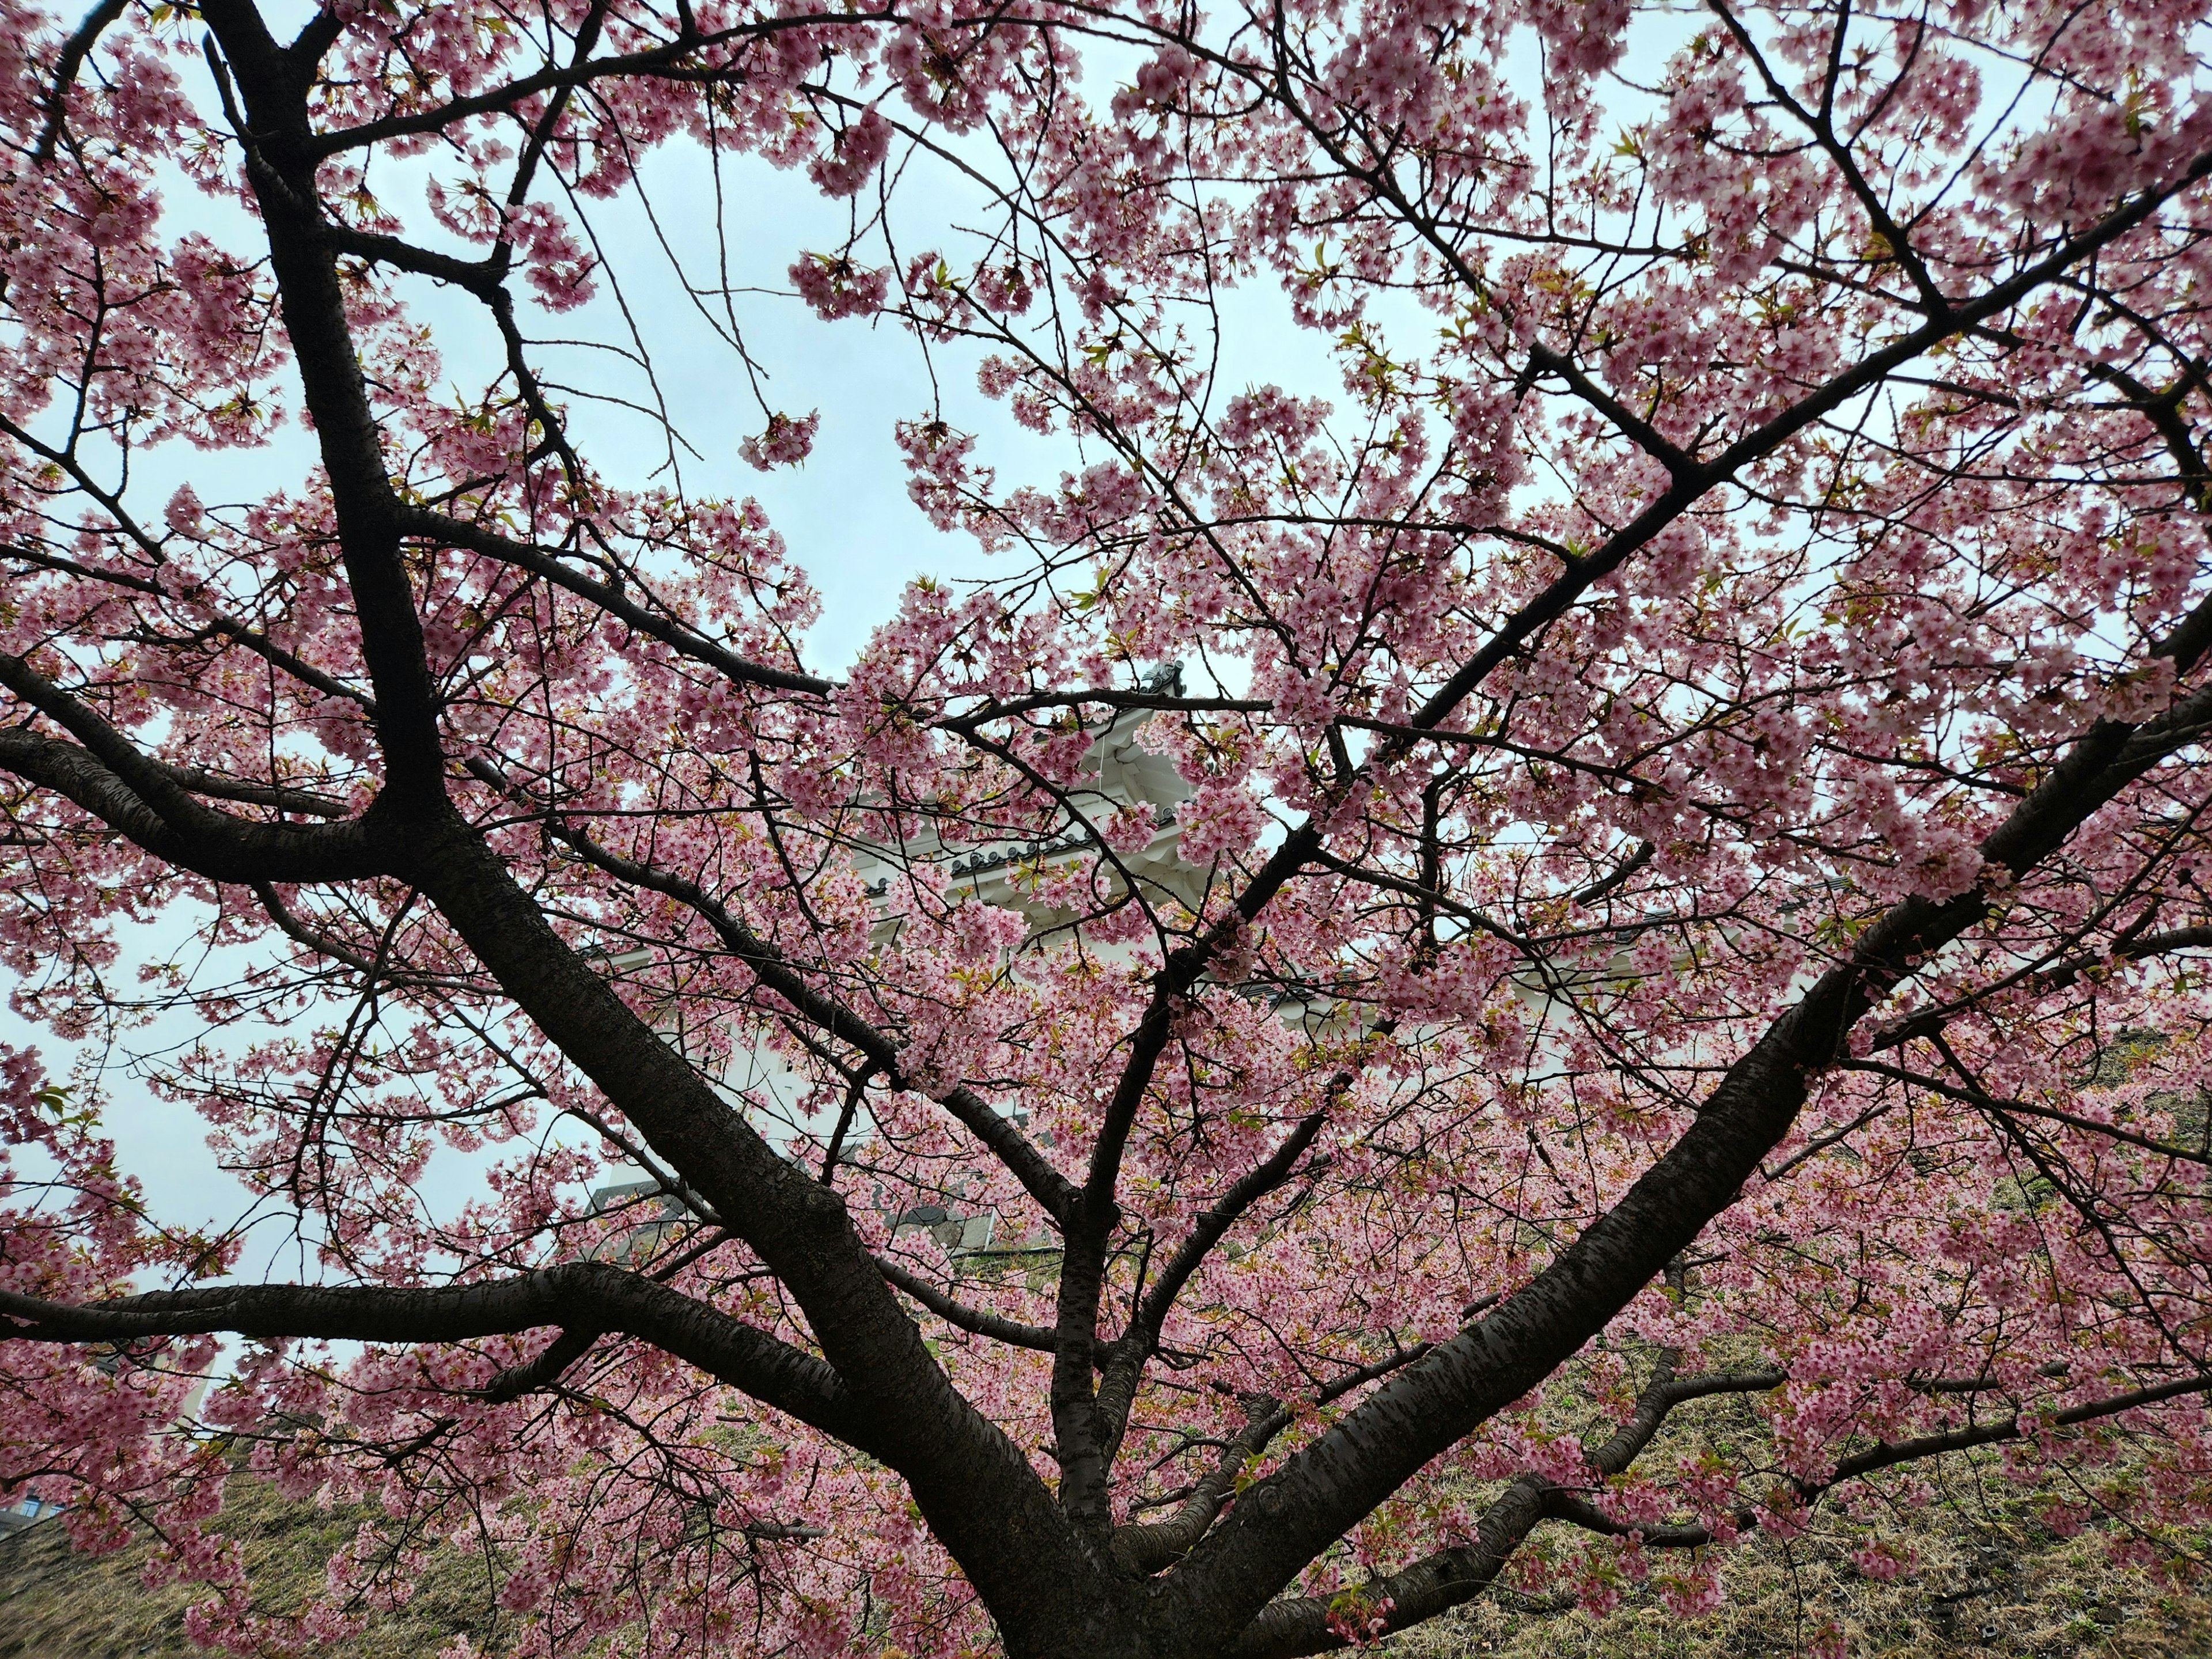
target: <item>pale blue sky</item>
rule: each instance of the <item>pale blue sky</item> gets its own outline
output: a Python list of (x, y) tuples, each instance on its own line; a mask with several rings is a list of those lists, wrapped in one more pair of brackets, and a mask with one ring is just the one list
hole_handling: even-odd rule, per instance
[[(628, 343), (633, 325), (653, 350), (659, 396), (698, 453), (684, 457), (684, 484), (695, 495), (757, 497), (822, 594), (824, 612), (807, 646), (811, 665), (832, 672), (848, 664), (916, 574), (955, 580), (1014, 574), (1013, 556), (987, 559), (968, 538), (937, 532), (908, 501), (891, 426), (932, 406), (932, 381), (916, 343), (888, 326), (823, 322), (782, 289), (797, 254), (838, 244), (847, 207), (823, 199), (804, 176), (744, 156), (724, 158), (731, 285), (756, 289), (734, 302), (771, 407), (822, 415), (813, 456), (803, 467), (763, 474), (741, 460), (737, 447), (763, 420), (739, 362), (696, 314), (635, 198), (586, 204), (629, 306), (618, 305), (612, 283), (583, 309), (554, 317), (524, 300), (521, 326), (532, 336)], [(156, 1104), (130, 1076), (111, 1073), (109, 1116), (125, 1167), (144, 1181), (156, 1213), (186, 1224), (238, 1214), (247, 1194), (215, 1165), (198, 1117)], [(1322, 341), (1291, 326), (1281, 293), (1267, 279), (1223, 298), (1227, 331), (1218, 385), (1227, 393), (1262, 380), (1340, 400), (1340, 385)], [(134, 463), (133, 500), (150, 520), (177, 483), (189, 481), (207, 504), (247, 500), (298, 479), (313, 456), (307, 435), (293, 424), (263, 451), (205, 453), (179, 446)], [(1000, 480), (1050, 483), (1075, 458), (1069, 443), (1026, 432), (975, 391), (974, 349), (940, 346), (933, 359), (947, 418), (983, 436), (978, 459), (999, 468)], [(697, 281), (716, 271), (709, 167), (703, 150), (686, 143), (656, 153), (644, 172), (659, 227)], [(416, 318), (434, 329), (449, 380), (471, 393), (497, 368), (496, 343), (475, 300), (409, 276), (402, 289)], [(642, 417), (570, 398), (573, 428), (585, 453), (617, 483), (641, 483), (663, 459), (661, 433)], [(968, 215), (966, 190), (921, 171), (906, 179), (899, 220), (902, 252), (919, 252)], [(198, 228), (250, 258), (259, 249), (255, 226), (234, 204), (212, 202), (172, 172), (164, 195), (174, 227)], [(369, 183), (421, 241), (468, 253), (437, 230), (422, 204), (429, 161), (380, 162)], [(550, 347), (532, 355), (551, 377), (648, 399), (655, 390), (599, 351)], [(475, 1192), (479, 1159), (443, 1159), (428, 1195), (442, 1206)], [(173, 920), (136, 932), (127, 955), (149, 960), (174, 951), (180, 932)], [(60, 1070), (59, 1046), (0, 1012), (0, 1039), (40, 1042)], [(137, 1048), (189, 1036), (188, 1025), (175, 1019), (131, 1041)], [(1662, 27), (1638, 79), (1651, 78), (1660, 54), (1689, 30)], [(298, 1273), (306, 1263), (250, 1254), (246, 1272)], [(305, 7), (266, 7), (278, 27), (297, 26)], [(1514, 64), (1524, 83), (1536, 68), (1525, 39)]]

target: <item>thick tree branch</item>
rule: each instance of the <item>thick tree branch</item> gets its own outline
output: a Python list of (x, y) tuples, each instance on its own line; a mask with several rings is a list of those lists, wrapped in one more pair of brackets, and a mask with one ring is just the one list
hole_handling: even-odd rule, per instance
[[(1272, 1501), (1249, 1498), (1171, 1576), (1188, 1578), (1194, 1619), (1264, 1584), (1270, 1595), (1425, 1462), (1540, 1380), (1590, 1338), (1723, 1207), (1795, 1120), (1813, 1076), (1844, 1059), (1850, 1026), (1930, 955), (1988, 914), (1987, 890), (1980, 884), (1945, 901), (1909, 897), (1860, 934), (1850, 958), (1827, 971), (1723, 1078), (1696, 1121), (1612, 1209), (1593, 1224), (1548, 1267), (1483, 1321), (1436, 1350), (1295, 1455), (1262, 1486), (1278, 1488)], [(2212, 690), (2201, 690), (2139, 728), (2103, 720), (2082, 736), (2030, 794), (1981, 842), (1984, 866), (2018, 878), (2049, 855), (2087, 817), (2165, 757), (2200, 738), (2212, 716)]]
[[(310, 825), (240, 818), (207, 807), (189, 793), (195, 776), (149, 758), (99, 714), (53, 685), (21, 658), (0, 653), (0, 685), (79, 738), (76, 744), (44, 735), (24, 725), (0, 727), (0, 768), (70, 801), (149, 854), (215, 881), (307, 884), (356, 879), (388, 873), (391, 856), (375, 827), (376, 808), (360, 818)], [(278, 805), (289, 792), (272, 792), (261, 804)]]
[(791, 1293), (865, 1412), (869, 1447), (907, 1480), (925, 1516), (1006, 1625), (1103, 1571), (1071, 1531), (1019, 1448), (953, 1389), (880, 1273), (836, 1194), (790, 1165), (554, 932), (541, 908), (477, 830), (462, 820), (447, 796), (437, 698), (401, 546), (404, 515), (386, 476), (313, 185), (318, 146), (308, 123), (305, 76), (273, 42), (247, 0), (204, 0), (202, 10), (245, 94), (248, 172), (263, 212), (283, 313), (330, 483), (343, 561), (377, 703), (376, 726), (395, 817), (404, 825), (403, 874), (434, 903), (524, 1014), (608, 1097), (653, 1150), (700, 1192)]
[(1185, 1555), (1203, 1536), (1216, 1519), (1243, 1469), (1291, 1419), (1276, 1401), (1261, 1399), (1252, 1402), (1246, 1425), (1223, 1446), (1214, 1467), (1196, 1482), (1173, 1516), (1164, 1522), (1115, 1528), (1110, 1547), (1115, 1563), (1131, 1577), (1147, 1577)]
[[(320, 1339), (387, 1344), (452, 1343), (558, 1324), (573, 1331), (621, 1332), (650, 1342), (757, 1399), (874, 1455), (887, 1448), (862, 1403), (825, 1362), (666, 1286), (601, 1262), (573, 1262), (503, 1280), (434, 1289), (364, 1286), (246, 1285), (151, 1292), (99, 1304), (65, 1304), (0, 1291), (0, 1340), (131, 1342), (156, 1337), (224, 1333), (253, 1337)], [(494, 1390), (513, 1383), (511, 1370), (489, 1385)], [(565, 1334), (547, 1352), (564, 1352)]]
[(1222, 1650), (1228, 1659), (1291, 1659), (1352, 1645), (1338, 1627), (1350, 1617), (1375, 1634), (1410, 1627), (1473, 1599), (1490, 1587), (1534, 1528), (1547, 1516), (1553, 1489), (1534, 1476), (1522, 1476), (1492, 1503), (1477, 1524), (1475, 1537), (1464, 1545), (1438, 1551), (1395, 1573), (1371, 1580), (1352, 1598), (1309, 1596), (1273, 1602)]
[(129, 0), (102, 0), (88, 12), (64, 45), (57, 60), (53, 80), (46, 95), (47, 112), (33, 149), (33, 164), (42, 167), (52, 160), (64, 129), (69, 97), (82, 67), (103, 33), (123, 15)]
[[(1885, 1442), (1842, 1460), (1825, 1480), (1816, 1483), (1799, 1483), (1800, 1492), (1810, 1498), (1843, 1482), (1887, 1468), (1956, 1450), (1967, 1449), (2027, 1437), (2039, 1431), (2039, 1419), (2023, 1414), (2014, 1414), (1990, 1423), (1893, 1443)], [(2051, 1413), (2047, 1420), (2056, 1428), (2071, 1427), (2191, 1395), (2212, 1393), (2212, 1375), (2186, 1376)]]
[(603, 1337), (605, 1333), (586, 1324), (566, 1326), (549, 1346), (532, 1359), (507, 1368), (496, 1375), (482, 1389), (482, 1396), (488, 1403), (504, 1404), (553, 1384)]
[[(1405, 723), (1417, 732), (1443, 726), (1474, 689), (1600, 580), (1737, 474), (1925, 352), (2009, 308), (2146, 221), (2177, 193), (2212, 173), (2212, 151), (2205, 151), (2164, 183), (2145, 191), (2009, 278), (1922, 323), (1733, 442), (1708, 462), (1674, 472), (1670, 486), (1589, 557), (1571, 561), (1559, 577), (1513, 613)], [(1198, 939), (1173, 951), (1155, 978), (1153, 997), (1127, 1044), (1127, 1059), (1101, 1118), (1079, 1209), (1066, 1230), (1058, 1330), (1063, 1346), (1055, 1369), (1052, 1401), (1063, 1467), (1063, 1502), (1093, 1523), (1103, 1523), (1105, 1488), (1104, 1429), (1091, 1389), (1091, 1335), (1097, 1317), (1106, 1243), (1119, 1216), (1115, 1199), (1124, 1144), (1170, 1033), (1176, 1012), (1213, 959), (1323, 848), (1322, 817), (1316, 814), (1292, 829), (1237, 896), (1231, 914)], [(1367, 183), (1426, 239), (1474, 294), (1484, 289), (1453, 244), (1427, 226), (1388, 173), (1362, 169), (1310, 121), (1308, 128), (1340, 165)], [(1329, 1539), (1303, 1536), (1259, 1576), (1279, 1575), (1252, 1604), (1256, 1607)], [(1388, 739), (1340, 784), (1348, 790), (1402, 757), (1419, 738), (1408, 733)], [(1261, 1522), (1236, 1531), (1254, 1542), (1231, 1547), (1218, 1534), (1214, 1546), (1273, 1554), (1256, 1542)], [(2175, 659), (2184, 668), (2212, 635), (2209, 621), (2188, 633), (2194, 650)], [(1831, 994), (1853, 1000), (1866, 986), (1854, 973)], [(1375, 1500), (1399, 1482), (1400, 1475), (1376, 1491)], [(1345, 1516), (1346, 1526), (1369, 1505)]]
[[(1206, 1533), (1234, 1487), (1234, 1476), (1297, 1419), (1291, 1410), (1272, 1400), (1255, 1400), (1245, 1428), (1225, 1447), (1215, 1473), (1195, 1485), (1170, 1522), (1118, 1527), (1113, 1534), (1113, 1553), (1124, 1569), (1139, 1576), (1155, 1572), (1188, 1552)], [(1435, 1345), (1424, 1340), (1345, 1373), (1316, 1391), (1305, 1406), (1310, 1410), (1322, 1409), (1373, 1382), (1419, 1362)], [(1494, 1295), (1480, 1299), (1465, 1311), (1469, 1320), (1500, 1299)]]
[[(1634, 1537), (1649, 1548), (1696, 1549), (1714, 1542), (1712, 1528), (1697, 1522), (1651, 1524), (1633, 1523), (1619, 1520), (1571, 1491), (1555, 1486), (1546, 1492), (1544, 1518), (1565, 1522), (1585, 1530), (1612, 1537)], [(1744, 1509), (1734, 1517), (1740, 1528), (1747, 1528), (1754, 1522), (1755, 1512)]]
[[(1646, 1548), (1695, 1550), (1715, 1542), (1714, 1529), (1699, 1522), (1650, 1525), (1622, 1521), (1573, 1492), (1528, 1475), (1514, 1483), (1485, 1516), (1475, 1547), (1441, 1551), (1396, 1573), (1379, 1576), (1361, 1588), (1357, 1600), (1377, 1619), (1376, 1635), (1407, 1628), (1482, 1593), (1535, 1524), (1549, 1518), (1607, 1536), (1635, 1538)], [(2195, 1394), (2212, 1393), (2212, 1376), (2191, 1376), (2066, 1408), (2041, 1419), (2015, 1413), (1988, 1424), (1897, 1443), (1883, 1443), (1843, 1460), (1822, 1480), (1790, 1482), (1800, 1502), (1809, 1503), (1844, 1482), (1903, 1464), (2026, 1437), (2046, 1421), (2055, 1427), (2071, 1427)], [(1624, 1474), (1673, 1407), (1688, 1400), (1725, 1393), (1764, 1392), (1787, 1380), (1778, 1369), (1675, 1378), (1664, 1362), (1621, 1431), (1589, 1456), (1593, 1468), (1604, 1475)], [(1231, 1650), (1236, 1659), (1288, 1659), (1350, 1645), (1331, 1618), (1339, 1598), (1301, 1597), (1273, 1603)], [(1738, 1532), (1758, 1527), (1761, 1511), (1746, 1505), (1729, 1517)]]
[(306, 70), (274, 41), (249, 0), (206, 0), (201, 13), (228, 60), (210, 56), (219, 75), (234, 70), (243, 98), (247, 173), (264, 222), (280, 305), (329, 484), (337, 538), (360, 631), (361, 647), (376, 695), (375, 726), (389, 775), (386, 788), (425, 808), (444, 799), (444, 758), (437, 726), (440, 701), (430, 674), (410, 579), (399, 556), (399, 505), (386, 468), (382, 441), (351, 334), (342, 285), (325, 238), (326, 222), (318, 203), (307, 94), (312, 64)]
[(1787, 1380), (1788, 1372), (1778, 1368), (1761, 1368), (1746, 1371), (1708, 1373), (1678, 1378), (1674, 1373), (1672, 1354), (1663, 1358), (1630, 1416), (1610, 1438), (1587, 1454), (1592, 1468), (1606, 1475), (1625, 1474), (1676, 1407), (1689, 1401), (1727, 1394), (1765, 1392), (1779, 1387)]

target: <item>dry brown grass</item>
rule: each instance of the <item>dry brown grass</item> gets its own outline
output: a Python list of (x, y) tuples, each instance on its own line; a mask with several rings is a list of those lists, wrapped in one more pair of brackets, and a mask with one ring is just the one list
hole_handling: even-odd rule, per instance
[[(2006, 1478), (1994, 1454), (1951, 1457), (1932, 1474), (1937, 1500), (1917, 1507), (1881, 1507), (1856, 1521), (1824, 1504), (1801, 1536), (1787, 1543), (1752, 1533), (1723, 1557), (1724, 1605), (1693, 1623), (1676, 1619), (1651, 1592), (1632, 1594), (1607, 1617), (1532, 1610), (1510, 1594), (1474, 1604), (1398, 1639), (1389, 1651), (1406, 1659), (1756, 1659), (1802, 1653), (1810, 1632), (1832, 1620), (1844, 1627), (1853, 1659), (1940, 1656), (1969, 1659), (2212, 1659), (2212, 1579), (2184, 1591), (2114, 1563), (2100, 1535), (2060, 1538), (2037, 1519), (2039, 1504)], [(1682, 1408), (1651, 1449), (1660, 1456), (1707, 1443), (1732, 1455), (1763, 1436), (1741, 1398)], [(1912, 1569), (1889, 1583), (1863, 1577), (1850, 1557), (1877, 1535), (1908, 1552)], [(2212, 1534), (2160, 1537), (2175, 1559), (2206, 1559)]]
[[(2111, 1564), (2096, 1538), (2058, 1539), (2040, 1527), (1990, 1464), (1957, 1460), (1945, 1470), (1944, 1501), (1923, 1510), (1884, 1515), (1871, 1528), (1826, 1510), (1790, 1546), (1753, 1536), (1729, 1555), (1724, 1606), (1688, 1625), (1673, 1617), (1655, 1596), (1632, 1595), (1607, 1617), (1528, 1612), (1507, 1600), (1486, 1600), (1370, 1652), (1407, 1659), (1763, 1659), (1802, 1652), (1805, 1631), (1829, 1615), (1842, 1620), (1856, 1659), (1934, 1656), (1963, 1659), (2212, 1659), (2212, 1599), (2174, 1591)], [(184, 1633), (185, 1589), (144, 1589), (145, 1544), (99, 1559), (74, 1553), (60, 1525), (50, 1522), (0, 1540), (0, 1659), (184, 1659), (198, 1653)], [(265, 1611), (293, 1611), (322, 1585), (325, 1561), (353, 1536), (360, 1515), (283, 1500), (260, 1482), (235, 1479), (220, 1528), (242, 1541)], [(325, 1650), (334, 1659), (426, 1659), (463, 1629), (495, 1652), (484, 1566), (444, 1547), (432, 1553), (414, 1598), (398, 1612), (378, 1617), (359, 1639)], [(1909, 1576), (1885, 1584), (1859, 1576), (1848, 1557), (1873, 1529), (1911, 1547), (1917, 1565)], [(1743, 1419), (1717, 1410), (1692, 1413), (1668, 1437), (1739, 1433)]]
[(1887, 1585), (1860, 1577), (1844, 1558), (1843, 1542), (1816, 1528), (1787, 1551), (1768, 1541), (1746, 1542), (1730, 1558), (1725, 1605), (1692, 1625), (1676, 1620), (1652, 1596), (1631, 1596), (1608, 1617), (1521, 1612), (1492, 1600), (1474, 1604), (1399, 1640), (1389, 1650), (1407, 1659), (1753, 1659), (1802, 1652), (1808, 1631), (1826, 1616), (1841, 1619), (1855, 1659), (1905, 1659), (1905, 1656), (1955, 1656), (1957, 1659), (2055, 1659), (2109, 1655), (2111, 1659), (2203, 1659), (2212, 1655), (2212, 1601), (2160, 1589), (2138, 1574), (2112, 1570), (2094, 1542), (2037, 1540), (1996, 1528), (1923, 1538), (1917, 1571)]
[[(152, 1546), (143, 1542), (106, 1556), (89, 1557), (72, 1550), (63, 1525), (50, 1520), (0, 1540), (0, 1659), (197, 1659), (204, 1654), (185, 1633), (185, 1608), (206, 1592), (173, 1584), (149, 1590), (141, 1577)], [(283, 1499), (261, 1482), (236, 1476), (216, 1529), (241, 1541), (256, 1590), (256, 1607), (270, 1613), (296, 1612), (324, 1585), (325, 1563), (356, 1535), (361, 1515)], [(458, 1632), (484, 1630), (491, 1609), (483, 1566), (443, 1547), (434, 1552), (411, 1600), (397, 1613), (376, 1617), (360, 1638), (322, 1650), (334, 1659), (428, 1659)]]

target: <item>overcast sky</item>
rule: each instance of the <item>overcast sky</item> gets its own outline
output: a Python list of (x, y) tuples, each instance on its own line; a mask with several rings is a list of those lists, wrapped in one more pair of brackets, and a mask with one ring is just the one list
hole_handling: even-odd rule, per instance
[[(757, 498), (823, 598), (823, 615), (806, 646), (811, 667), (832, 672), (848, 664), (917, 574), (956, 581), (1012, 573), (966, 538), (937, 532), (908, 499), (892, 423), (927, 412), (937, 397), (953, 424), (982, 434), (978, 459), (998, 467), (1000, 479), (1049, 484), (1076, 457), (1066, 441), (1029, 434), (975, 389), (975, 350), (940, 347), (928, 362), (910, 337), (852, 320), (825, 324), (788, 293), (787, 268), (801, 252), (836, 246), (848, 209), (822, 198), (805, 177), (743, 155), (722, 159), (726, 240), (716, 244), (711, 167), (697, 145), (657, 151), (643, 173), (651, 215), (635, 197), (586, 204), (612, 278), (587, 307), (555, 317), (524, 300), (522, 327), (538, 337), (647, 346), (655, 368), (651, 384), (587, 343), (532, 352), (550, 379), (664, 404), (692, 449), (681, 456), (685, 489), (695, 495)], [(156, 1215), (185, 1224), (228, 1219), (245, 1208), (248, 1194), (215, 1164), (197, 1117), (155, 1104), (128, 1074), (110, 1073), (108, 1114), (125, 1169), (143, 1181)], [(1320, 340), (1291, 327), (1280, 291), (1265, 280), (1224, 298), (1221, 391), (1270, 380), (1304, 394), (1340, 398), (1340, 384)], [(184, 481), (210, 506), (295, 485), (313, 458), (309, 436), (293, 422), (264, 450), (204, 453), (181, 446), (134, 462), (133, 498), (146, 518)], [(726, 260), (737, 312), (770, 406), (796, 416), (819, 410), (821, 427), (805, 465), (763, 474), (744, 463), (737, 447), (763, 418), (738, 361), (700, 317), (662, 246), (663, 240), (697, 286), (714, 283)], [(432, 328), (456, 392), (477, 392), (499, 366), (495, 340), (476, 300), (410, 276), (402, 289), (416, 319)], [(641, 484), (664, 464), (666, 441), (653, 422), (570, 395), (566, 398), (582, 453), (618, 485)], [(974, 198), (921, 168), (904, 179), (899, 220), (903, 249), (919, 252), (969, 219)], [(173, 173), (163, 190), (170, 227), (201, 229), (249, 258), (260, 252), (255, 225), (236, 204), (212, 202)], [(430, 161), (378, 162), (369, 185), (424, 243), (467, 253), (430, 223), (422, 195)], [(441, 1207), (477, 1190), (479, 1159), (447, 1158), (430, 1185)], [(173, 954), (180, 932), (173, 921), (142, 930), (125, 943), (138, 961)], [(62, 1047), (0, 1010), (0, 1039), (41, 1045), (57, 1072), (67, 1066)], [(190, 1039), (190, 1026), (176, 1020), (131, 1039), (134, 1048)], [(295, 1273), (300, 1263), (249, 1254), (244, 1272)], [(1656, 77), (1655, 50), (1638, 79)], [(280, 27), (300, 21), (270, 8)], [(1529, 52), (1519, 79), (1536, 73)]]

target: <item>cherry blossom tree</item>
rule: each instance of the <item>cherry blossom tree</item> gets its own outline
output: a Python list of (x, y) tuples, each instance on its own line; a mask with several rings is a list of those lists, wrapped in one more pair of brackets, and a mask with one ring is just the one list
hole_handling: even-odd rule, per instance
[[(0, 935), (21, 1012), (64, 1044), (188, 1017), (190, 1041), (130, 1075), (7, 1051), (0, 1304), (0, 1480), (58, 1498), (88, 1547), (155, 1528), (163, 1570), (205, 1582), (193, 1632), (242, 1650), (301, 1649), (375, 1618), (441, 1542), (483, 1558), (511, 1652), (1294, 1656), (1400, 1631), (1504, 1583), (1599, 1607), (1646, 1577), (1686, 1617), (1714, 1604), (1732, 1540), (1918, 1485), (1978, 1448), (2069, 1528), (2158, 1566), (2212, 1504), (2208, 785), (2212, 202), (2203, 6), (1888, 0), (1640, 12), (1626, 0), (1164, 4), (1104, 0), (341, 0), (280, 23), (250, 0), (106, 0), (80, 21), (11, 3), (0, 38)], [(805, 655), (822, 603), (757, 506), (605, 454), (552, 314), (610, 315), (620, 274), (600, 216), (638, 210), (656, 152), (727, 160), (731, 189), (680, 210), (757, 244), (744, 168), (789, 167), (849, 211), (836, 245), (787, 250), (792, 300), (959, 374), (1066, 461), (1056, 474), (945, 404), (894, 415), (918, 511), (994, 550), (993, 581), (916, 584), (844, 672)], [(200, 1115), (222, 1158), (304, 1241), (295, 1283), (242, 1272), (242, 1235), (152, 1214), (106, 1127), (126, 1090), (133, 1109)], [(374, 1502), (310, 1612), (269, 1612), (212, 1520), (240, 1460), (289, 1492)], [(723, 447), (765, 469), (805, 462), (818, 416), (732, 399)], [(1670, 1455), (1669, 1414), (1724, 1394), (1760, 1415), (1757, 1454)], [(798, 1081), (799, 1129), (773, 1133), (732, 1062), (765, 1054)], [(915, 1212), (994, 1217), (998, 1267), (908, 1224)], [(252, 499), (204, 501), (194, 467), (265, 445)], [(1173, 799), (1100, 790), (1108, 732)], [(425, 1197), (433, 1158), (466, 1154), (483, 1178), (457, 1208)], [(1243, 384), (1269, 341), (1333, 383)], [(748, 344), (726, 286), (697, 293), (697, 329)], [(167, 1431), (194, 1377), (215, 1366), (198, 1434)], [(642, 1193), (594, 1210), (605, 1170), (644, 1171)], [(121, 971), (148, 928), (171, 943), (137, 983)]]

